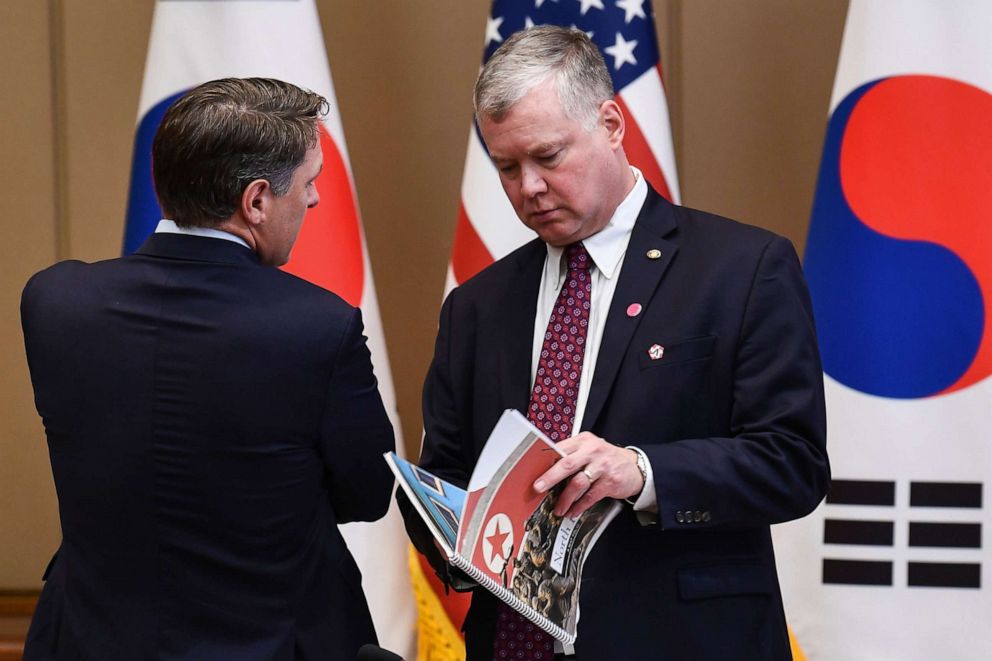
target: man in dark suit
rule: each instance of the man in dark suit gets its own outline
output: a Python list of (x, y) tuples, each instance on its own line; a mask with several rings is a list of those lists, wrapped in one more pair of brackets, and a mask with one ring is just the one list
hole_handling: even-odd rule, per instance
[[(420, 465), (454, 483), (465, 484), (493, 425), (506, 407), (522, 410), (568, 454), (533, 485), (540, 492), (562, 484), (554, 513), (572, 517), (604, 497), (630, 502), (605, 531), (586, 562), (580, 593), (580, 617), (574, 650), (558, 648), (482, 589), (476, 589), (464, 628), (469, 659), (549, 659), (554, 651), (580, 659), (779, 660), (791, 657), (769, 526), (810, 513), (825, 493), (829, 479), (821, 370), (808, 296), (797, 257), (789, 241), (763, 230), (671, 204), (655, 193), (628, 163), (622, 147), (624, 124), (602, 56), (583, 33), (545, 25), (510, 37), (485, 65), (476, 84), (475, 101), (480, 131), (517, 215), (539, 236), (453, 291), (442, 308), (435, 353), (424, 389), (425, 438)], [(404, 508), (411, 536), (442, 576), (458, 582), (433, 547), (417, 516)]]
[(338, 529), (339, 522), (376, 520), (386, 512), (393, 480), (380, 455), (394, 448), (393, 432), (377, 390), (359, 311), (333, 294), (275, 268), (286, 262), (306, 212), (320, 200), (314, 184), (322, 163), (317, 124), (328, 105), (321, 96), (273, 79), (224, 79), (196, 87), (167, 111), (152, 146), (156, 192), (167, 219), (134, 255), (96, 263), (61, 262), (35, 275), (25, 287), (20, 311), (37, 407), (46, 428), (64, 540), (50, 567), (27, 640), (24, 659), (354, 659), (360, 645), (377, 641), (357, 569)]

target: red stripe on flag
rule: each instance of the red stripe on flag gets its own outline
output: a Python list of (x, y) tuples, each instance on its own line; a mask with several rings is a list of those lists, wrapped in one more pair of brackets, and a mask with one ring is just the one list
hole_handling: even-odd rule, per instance
[(347, 167), (336, 144), (324, 127), (320, 125), (320, 142), (323, 153), (323, 169), (315, 182), (321, 203), (308, 211), (288, 263), (282, 268), (286, 271), (336, 293), (350, 304), (357, 307), (361, 304), (364, 284), (364, 260), (358, 211)]
[(640, 169), (647, 181), (657, 192), (671, 202), (672, 198), (668, 184), (662, 171), (641, 130), (623, 100), (621, 95), (617, 95), (615, 99), (618, 104), (625, 119), (625, 134), (623, 145), (630, 164)]
[(449, 619), (456, 631), (461, 632), (465, 617), (471, 602), (471, 592), (457, 592), (449, 590), (445, 595), (445, 588), (426, 559), (422, 554), (417, 553), (417, 557), (420, 564), (423, 575), (437, 596)]
[(494, 259), (479, 237), (468, 217), (463, 204), (461, 204), (459, 210), (453, 242), (451, 264), (456, 283), (461, 284), (489, 265), (493, 263)]

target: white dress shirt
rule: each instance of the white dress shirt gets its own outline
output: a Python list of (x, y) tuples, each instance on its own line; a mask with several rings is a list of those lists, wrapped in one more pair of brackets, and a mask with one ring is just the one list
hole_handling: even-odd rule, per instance
[[(586, 338), (586, 345), (580, 379), (573, 430), (580, 430), (608, 315), (633, 227), (647, 196), (647, 185), (638, 169), (631, 167), (636, 184), (616, 209), (613, 216), (603, 229), (582, 241), (593, 263), (590, 273), (592, 281), (590, 318)], [(567, 273), (567, 266), (562, 258), (565, 248), (547, 245), (547, 254), (538, 296), (534, 325), (531, 382), (535, 380), (546, 328)], [(634, 506), (642, 523), (650, 522), (658, 510), (650, 462), (645, 461), (647, 472), (644, 487)], [(624, 439), (606, 439), (613, 442), (622, 442)]]
[(206, 237), (227, 240), (237, 243), (247, 248), (251, 249), (249, 245), (240, 237), (228, 232), (212, 228), (196, 227), (190, 227), (186, 228), (180, 227), (172, 220), (168, 219), (161, 219), (156, 227), (155, 233), (165, 233), (182, 234)]

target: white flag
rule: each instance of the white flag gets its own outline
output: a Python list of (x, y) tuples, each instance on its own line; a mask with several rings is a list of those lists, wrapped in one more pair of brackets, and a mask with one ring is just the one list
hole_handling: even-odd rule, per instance
[(992, 474), (992, 221), (992, 2), (969, 0), (852, 0), (847, 18), (805, 259), (825, 370), (830, 456), (834, 481), (825, 503), (810, 517), (776, 528), (776, 548), (788, 619), (808, 660), (852, 660), (992, 659), (992, 590), (989, 585), (989, 554), (982, 541), (991, 522), (985, 484)]

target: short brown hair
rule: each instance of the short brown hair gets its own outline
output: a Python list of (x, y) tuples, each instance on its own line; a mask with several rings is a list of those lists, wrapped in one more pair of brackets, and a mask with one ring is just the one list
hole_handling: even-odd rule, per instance
[(325, 97), (280, 80), (261, 78), (227, 78), (204, 83), (185, 94), (168, 109), (155, 135), (152, 147), (153, 176), (157, 198), (165, 216), (181, 226), (214, 226), (234, 213), (244, 190), (251, 181), (265, 178), (277, 195), (284, 194), (290, 185), (293, 173), (304, 161), (306, 152), (318, 142), (318, 120), (329, 110)]

